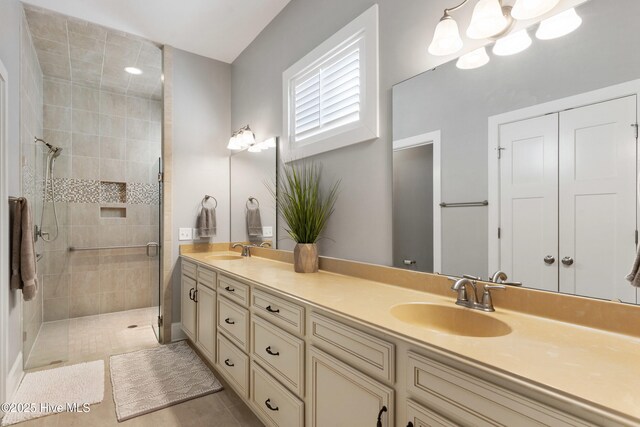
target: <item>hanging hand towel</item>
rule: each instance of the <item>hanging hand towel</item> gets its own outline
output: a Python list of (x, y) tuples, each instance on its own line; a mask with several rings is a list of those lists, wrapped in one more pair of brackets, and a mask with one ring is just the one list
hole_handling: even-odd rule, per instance
[(251, 205), (247, 207), (246, 217), (247, 225), (247, 231), (250, 242), (262, 240), (262, 231), (261, 216), (260, 211), (258, 206)]
[(640, 247), (635, 259), (631, 272), (626, 276), (626, 280), (630, 282), (632, 286), (636, 287), (640, 287)]
[(217, 232), (216, 216), (216, 212), (215, 208), (202, 207), (197, 219), (197, 237), (202, 238), (207, 238), (215, 236)]
[(35, 244), (33, 234), (33, 227), (30, 207), (28, 201), (24, 198), (19, 198), (18, 201), (12, 203), (10, 211), (11, 235), (10, 249), (11, 257), (11, 275), (10, 286), (12, 290), (22, 289), (24, 301), (30, 301), (35, 297), (38, 290), (37, 267), (37, 260), (35, 250)]

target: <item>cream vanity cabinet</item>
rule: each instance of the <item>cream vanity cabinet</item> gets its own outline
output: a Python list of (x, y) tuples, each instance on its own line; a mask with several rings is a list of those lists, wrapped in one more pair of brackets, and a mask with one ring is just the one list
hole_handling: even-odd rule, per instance
[(213, 363), (215, 359), (216, 339), (216, 296), (215, 286), (217, 274), (213, 271), (183, 260), (181, 264), (182, 273), (181, 280), (181, 307), (182, 329), (185, 333), (203, 354)]

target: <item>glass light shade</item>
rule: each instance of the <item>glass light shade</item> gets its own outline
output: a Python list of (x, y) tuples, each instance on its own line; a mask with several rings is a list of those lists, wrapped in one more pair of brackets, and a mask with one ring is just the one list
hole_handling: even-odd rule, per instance
[(497, 40), (492, 51), (495, 55), (504, 56), (513, 55), (521, 52), (527, 49), (532, 43), (532, 41), (526, 29), (524, 29)]
[(254, 153), (261, 152), (262, 150), (260, 144), (253, 144), (255, 145), (251, 145), (248, 149), (248, 151)]
[(227, 146), (227, 149), (232, 150), (238, 150), (241, 148), (239, 142), (238, 137), (234, 135), (234, 136), (231, 137)]
[(272, 137), (262, 142), (264, 148), (275, 148), (276, 146), (276, 137)]
[(535, 18), (543, 15), (551, 10), (559, 4), (560, 0), (517, 0), (511, 11), (511, 15), (514, 19), (521, 20), (526, 20)]
[(459, 51), (463, 47), (463, 42), (460, 36), (458, 26), (455, 20), (447, 16), (440, 20), (434, 32), (433, 39), (428, 49), (429, 53), (436, 56), (444, 56), (453, 54)]
[(582, 18), (579, 17), (574, 8), (571, 8), (557, 15), (542, 21), (536, 33), (536, 38), (543, 40), (548, 40), (558, 38), (568, 34), (576, 30), (582, 23)]
[(249, 130), (243, 130), (239, 136), (240, 141), (240, 145), (242, 148), (246, 148), (254, 144), (255, 144), (255, 137), (253, 133)]
[(501, 5), (499, 0), (480, 0), (476, 5), (474, 9), (471, 21), (466, 33), (469, 38), (476, 39), (482, 39), (489, 38), (504, 31), (509, 24), (508, 19), (504, 16)]
[(490, 59), (486, 51), (485, 47), (481, 47), (460, 57), (457, 62), (456, 65), (459, 69), (468, 70), (482, 67), (488, 63)]

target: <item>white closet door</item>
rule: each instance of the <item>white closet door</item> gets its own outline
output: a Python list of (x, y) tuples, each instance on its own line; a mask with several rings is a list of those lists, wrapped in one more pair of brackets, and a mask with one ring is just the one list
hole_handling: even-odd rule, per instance
[(501, 211), (500, 268), (508, 274), (510, 279), (522, 282), (526, 287), (554, 291), (558, 291), (558, 223), (557, 219), (558, 205), (558, 115), (553, 114), (500, 126), (500, 144), (502, 151), (500, 166)]
[(620, 299), (626, 302), (636, 303), (636, 291), (625, 279), (633, 263), (635, 251), (636, 209), (636, 149), (635, 130), (631, 125), (636, 122), (636, 96), (629, 96), (560, 113), (560, 176), (559, 218), (560, 234), (559, 256), (562, 261), (560, 265), (560, 292), (607, 299)]

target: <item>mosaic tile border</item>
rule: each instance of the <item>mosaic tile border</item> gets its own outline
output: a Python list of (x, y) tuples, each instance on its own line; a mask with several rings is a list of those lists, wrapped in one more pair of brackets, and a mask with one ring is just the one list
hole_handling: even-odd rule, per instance
[[(135, 182), (125, 183), (91, 180), (85, 180), (65, 178), (54, 178), (55, 196), (55, 201), (62, 203), (66, 202), (79, 203), (121, 203), (147, 205), (155, 205), (159, 203), (158, 184), (152, 184)], [(49, 202), (53, 200), (50, 186), (46, 185), (46, 200)]]

